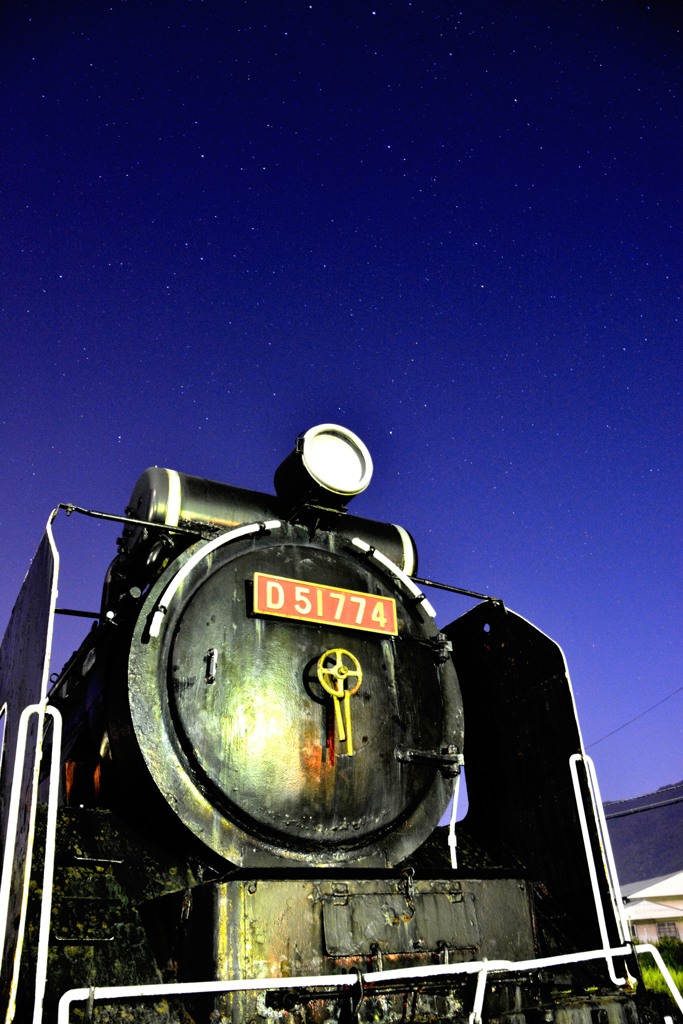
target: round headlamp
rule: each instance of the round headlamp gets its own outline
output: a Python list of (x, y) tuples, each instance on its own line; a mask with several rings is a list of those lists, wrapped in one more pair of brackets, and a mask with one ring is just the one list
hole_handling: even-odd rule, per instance
[(359, 437), (345, 427), (328, 423), (312, 427), (297, 438), (296, 447), (275, 473), (275, 486), (278, 496), (290, 502), (302, 503), (321, 501), (334, 507), (342, 507), (354, 496), (364, 491), (370, 483), (373, 469), (372, 460), (368, 449)]

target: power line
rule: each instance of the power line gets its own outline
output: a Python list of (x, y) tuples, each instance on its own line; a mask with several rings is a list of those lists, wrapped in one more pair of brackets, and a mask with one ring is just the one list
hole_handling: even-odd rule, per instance
[(587, 749), (589, 749), (635, 722), (683, 690), (683, 686), (681, 686), (634, 717), (603, 736), (587, 745)]

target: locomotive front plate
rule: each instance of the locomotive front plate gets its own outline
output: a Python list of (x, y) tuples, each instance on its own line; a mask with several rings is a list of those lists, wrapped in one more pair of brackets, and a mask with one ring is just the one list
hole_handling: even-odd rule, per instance
[(379, 595), (330, 587), (306, 581), (275, 576), (259, 572), (254, 572), (254, 613), (386, 634), (394, 636), (398, 634), (396, 607), (396, 600)]

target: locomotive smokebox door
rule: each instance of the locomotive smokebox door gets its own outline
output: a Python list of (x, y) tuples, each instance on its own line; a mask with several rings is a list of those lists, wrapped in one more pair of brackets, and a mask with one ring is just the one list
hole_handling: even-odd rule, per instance
[(247, 865), (282, 864), (282, 858), (324, 867), (352, 863), (389, 867), (411, 854), (434, 828), (451, 795), (453, 752), (462, 750), (462, 712), (457, 677), (428, 606), (400, 570), (362, 542), (325, 532), (310, 537), (307, 529), (278, 522), (244, 527), (187, 549), (148, 593), (135, 626), (128, 656), (126, 705), (118, 713), (118, 728), (112, 730), (113, 757), (121, 764), (136, 746), (158, 790), (190, 832), (227, 861)]

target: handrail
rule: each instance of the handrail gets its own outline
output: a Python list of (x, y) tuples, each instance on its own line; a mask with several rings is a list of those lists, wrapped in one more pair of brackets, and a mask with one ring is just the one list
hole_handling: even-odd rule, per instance
[(158, 637), (163, 619), (167, 612), (171, 600), (182, 585), (184, 581), (197, 564), (218, 548), (230, 543), (235, 539), (265, 530), (274, 531), (282, 526), (281, 520), (269, 520), (241, 526), (215, 537), (199, 547), (186, 562), (182, 565), (171, 579), (157, 603), (149, 629), (149, 635), (154, 638)]
[(58, 1005), (57, 1024), (68, 1024), (70, 1005), (75, 1002), (89, 1002), (202, 994), (217, 994), (241, 991), (295, 990), (303, 988), (357, 987), (362, 991), (367, 987), (395, 982), (464, 974), (479, 974), (471, 1020), (472, 1024), (480, 1023), (487, 979), (490, 974), (515, 973), (605, 958), (606, 952), (610, 957), (624, 956), (633, 952), (630, 945), (616, 948), (595, 950), (520, 961), (494, 960), (471, 961), (455, 964), (445, 964), (381, 971), (372, 973), (285, 978), (256, 978), (225, 981), (158, 983), (138, 985), (73, 988), (63, 993)]
[(19, 949), (22, 943), (31, 864), (33, 836), (37, 803), (37, 784), (42, 745), (42, 723), (44, 718), (46, 702), (42, 702), (28, 705), (21, 713), (18, 726), (5, 838), (5, 845), (0, 890), (0, 967), (4, 956), (17, 839), (19, 814), (22, 801), (22, 785), (28, 764), (26, 752), (29, 722), (33, 715), (39, 715), (39, 727), (36, 738), (36, 746), (32, 766), (32, 781), (29, 785), (32, 796), (29, 813), (29, 821), (19, 924)]
[(599, 835), (605, 863), (606, 873), (615, 915), (619, 929), (621, 941), (625, 943), (629, 942), (631, 938), (629, 924), (627, 919), (615, 861), (596, 770), (592, 758), (584, 753), (583, 759), (587, 769), (593, 806), (599, 828)]
[[(573, 754), (569, 759), (570, 770), (591, 885), (600, 934), (605, 952), (606, 963), (611, 981), (620, 988), (633, 983), (627, 971), (625, 977), (618, 977), (615, 970), (612, 956), (609, 952), (610, 944), (605, 913), (596, 870), (596, 862), (593, 854), (591, 838), (577, 767), (579, 762), (583, 763), (586, 770), (591, 800), (595, 812), (593, 793), (597, 783), (592, 762), (588, 756), (583, 754)], [(616, 911), (615, 889), (618, 885), (615, 872), (613, 879), (610, 874), (610, 868), (605, 858), (604, 851), (610, 845), (606, 832), (601, 835), (599, 827), (599, 839), (603, 853), (603, 866), (607, 880), (616, 921), (622, 942), (626, 942), (623, 925)], [(613, 857), (611, 863), (613, 867)]]
[(237, 991), (263, 991), (284, 989), (293, 990), (304, 988), (333, 987), (352, 987), (360, 985), (360, 976), (356, 974), (317, 976), (304, 977), (244, 979), (229, 981), (158, 983), (141, 985), (74, 988), (63, 993), (58, 1004), (57, 1024), (68, 1024), (70, 1006), (74, 1002), (85, 1001), (89, 1002), (154, 997), (206, 994), (218, 994)]
[(54, 870), (61, 761), (62, 719), (61, 713), (56, 707), (47, 706), (45, 710), (53, 718), (53, 728), (46, 825), (43, 873), (43, 882), (36, 962), (36, 971), (33, 1024), (38, 1024), (42, 1021), (43, 1003), (46, 989)]
[(40, 1024), (46, 983), (51, 906), (52, 900), (61, 753), (62, 719), (60, 711), (44, 702), (26, 706), (20, 717), (16, 745), (0, 893), (0, 957), (4, 956), (10, 900), (12, 893), (12, 879), (17, 840), (19, 810), (22, 799), (22, 784), (28, 763), (26, 750), (30, 720), (33, 716), (38, 715), (38, 728), (33, 765), (31, 792), (32, 798), (23, 875), (19, 920), (6, 1013), (6, 1024), (13, 1020), (20, 972), (27, 911), (35, 832), (38, 778), (41, 758), (45, 714), (53, 718), (53, 734), (48, 796), (42, 890), (43, 896), (40, 913), (33, 1023)]

